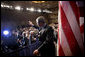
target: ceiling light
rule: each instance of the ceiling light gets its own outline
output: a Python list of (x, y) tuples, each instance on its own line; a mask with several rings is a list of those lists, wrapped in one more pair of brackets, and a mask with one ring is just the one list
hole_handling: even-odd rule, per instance
[(36, 10), (39, 12), (41, 12), (41, 9)]
[(31, 1), (34, 3), (44, 3), (46, 1)]
[(43, 11), (43, 12), (50, 13), (51, 13), (53, 12), (46, 9), (44, 10)]
[(21, 10), (21, 7), (20, 6), (16, 6), (15, 9), (17, 10)]
[(9, 8), (10, 6), (9, 5), (5, 5), (5, 7)]
[(2, 5), (1, 3), (1, 7), (4, 7), (3, 3)]
[(34, 11), (34, 8), (30, 8), (30, 11)]
[(26, 10), (30, 10), (30, 8), (26, 8)]

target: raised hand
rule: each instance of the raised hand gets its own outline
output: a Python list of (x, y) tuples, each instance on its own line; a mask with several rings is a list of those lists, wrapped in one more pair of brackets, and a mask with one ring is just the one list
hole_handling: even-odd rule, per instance
[(30, 21), (28, 21), (28, 24), (31, 26), (35, 25)]

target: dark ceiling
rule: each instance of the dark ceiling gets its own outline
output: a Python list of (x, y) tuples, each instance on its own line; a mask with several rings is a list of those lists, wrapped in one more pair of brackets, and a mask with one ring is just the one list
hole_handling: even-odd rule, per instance
[(36, 8), (49, 9), (54, 8), (58, 6), (57, 3), (58, 5), (58, 1), (46, 1), (43, 3), (34, 3), (31, 1), (3, 1), (0, 3), (3, 3), (15, 6), (18, 5), (22, 6), (23, 7), (32, 7), (32, 6)]
[[(14, 7), (18, 5), (25, 9), (26, 7), (30, 7), (39, 8), (43, 10), (43, 9), (47, 9), (53, 12), (54, 13), (44, 13), (34, 12), (24, 11), (26, 10), (22, 11), (18, 11), (13, 9), (1, 8), (1, 26), (2, 30), (4, 28), (11, 28), (16, 27), (20, 25), (27, 25), (27, 20), (31, 20), (34, 24), (36, 24), (35, 21), (36, 18), (41, 15), (45, 17), (47, 21), (48, 25), (50, 23), (52, 23), (53, 19), (55, 22), (55, 18), (57, 21), (57, 17), (58, 5), (58, 1), (47, 1), (43, 3), (34, 3), (31, 1), (2, 1), (0, 2), (8, 5), (12, 5)], [(52, 21), (51, 22), (51, 20), (52, 20)]]

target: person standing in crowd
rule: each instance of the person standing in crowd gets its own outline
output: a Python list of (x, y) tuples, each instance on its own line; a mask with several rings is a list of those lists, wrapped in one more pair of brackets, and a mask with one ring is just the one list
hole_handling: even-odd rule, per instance
[(43, 16), (39, 16), (36, 20), (36, 22), (38, 26), (36, 26), (30, 21), (28, 21), (29, 25), (32, 25), (30, 26), (34, 27), (39, 30), (39, 32), (40, 36), (38, 36), (39, 40), (41, 43), (39, 47), (35, 50), (34, 50), (33, 54), (36, 55), (40, 54), (40, 56), (55, 56), (55, 49), (54, 40), (57, 44), (57, 37), (54, 36), (54, 29), (53, 31), (52, 27), (48, 26), (45, 21), (45, 18)]

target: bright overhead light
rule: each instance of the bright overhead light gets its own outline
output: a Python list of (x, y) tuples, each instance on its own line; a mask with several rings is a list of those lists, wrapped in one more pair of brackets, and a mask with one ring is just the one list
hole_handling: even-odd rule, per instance
[(53, 12), (46, 9), (44, 10), (43, 11), (43, 12), (50, 13), (51, 13)]
[(12, 9), (12, 6), (6, 5), (1, 4), (1, 7), (4, 7)]
[(26, 8), (26, 10), (30, 10), (30, 8)]
[(10, 31), (7, 30), (3, 31), (4, 36), (5, 35), (8, 35), (10, 33), (8, 32)]
[(30, 11), (34, 11), (34, 8), (30, 8)]
[(1, 3), (1, 7), (5, 7), (9, 8), (11, 6), (7, 5), (2, 5)]
[(5, 6), (1, 4), (1, 7), (3, 7)]
[(34, 8), (26, 8), (26, 10), (33, 11), (35, 11)]
[(5, 5), (5, 7), (9, 8), (10, 6), (9, 5)]
[(17, 10), (21, 10), (21, 7), (20, 6), (16, 6), (15, 9)]
[(33, 11), (41, 12), (41, 9), (34, 10), (36, 9), (32, 8), (26, 8), (26, 10)]
[(31, 1), (34, 3), (44, 3), (46, 1)]
[(41, 9), (36, 10), (39, 12), (41, 12)]

